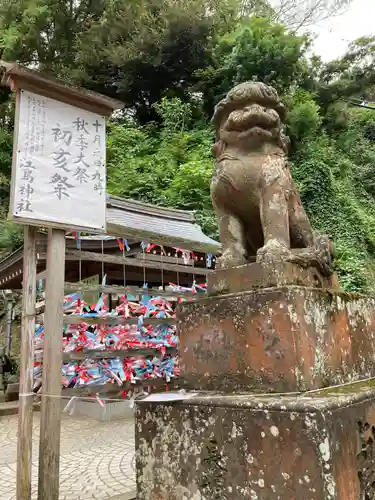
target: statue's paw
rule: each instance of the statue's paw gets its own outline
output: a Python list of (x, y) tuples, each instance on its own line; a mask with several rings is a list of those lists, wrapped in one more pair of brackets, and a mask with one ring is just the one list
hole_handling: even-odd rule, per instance
[(335, 248), (333, 243), (329, 237), (325, 235), (317, 235), (315, 238), (315, 242), (314, 246), (317, 252), (318, 258), (325, 273), (332, 273), (333, 267), (333, 260), (335, 256)]
[(329, 237), (328, 236), (319, 234), (315, 236), (315, 245), (314, 245), (318, 250), (324, 254), (326, 254), (328, 259), (334, 258), (335, 254), (335, 248), (333, 243)]
[(281, 243), (277, 240), (269, 240), (266, 245), (261, 248), (257, 251), (257, 262), (262, 263), (273, 263), (276, 261), (281, 261), (286, 260), (291, 257), (291, 252), (289, 248), (285, 244)]
[(217, 267), (220, 268), (226, 268), (238, 266), (243, 265), (248, 263), (245, 256), (238, 253), (237, 252), (235, 253), (227, 249), (217, 261)]

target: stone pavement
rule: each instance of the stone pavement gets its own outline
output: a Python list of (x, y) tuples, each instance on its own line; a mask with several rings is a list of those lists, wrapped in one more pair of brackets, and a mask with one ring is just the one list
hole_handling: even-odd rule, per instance
[[(134, 420), (129, 418), (110, 422), (101, 422), (86, 418), (63, 415), (61, 434), (60, 477), (60, 500), (122, 500), (122, 495), (126, 498), (129, 493), (135, 490), (134, 447)], [(17, 414), (0, 417), (0, 500), (15, 500), (16, 492)], [(37, 485), (38, 475), (37, 470), (39, 438), (39, 413), (35, 412), (34, 417), (33, 448), (33, 468), (32, 472), (33, 488), (33, 500), (37, 498)]]

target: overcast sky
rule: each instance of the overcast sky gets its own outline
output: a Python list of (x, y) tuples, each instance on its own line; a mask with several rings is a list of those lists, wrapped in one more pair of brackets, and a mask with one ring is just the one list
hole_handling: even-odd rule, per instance
[(325, 62), (336, 58), (345, 53), (348, 43), (362, 36), (375, 35), (375, 0), (353, 0), (351, 6), (347, 12), (341, 16), (325, 21), (319, 23), (313, 29), (317, 33), (318, 37), (315, 43), (314, 52), (321, 56)]

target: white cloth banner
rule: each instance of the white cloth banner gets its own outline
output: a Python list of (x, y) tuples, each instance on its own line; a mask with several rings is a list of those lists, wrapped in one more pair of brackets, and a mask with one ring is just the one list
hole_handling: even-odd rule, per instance
[(11, 214), (14, 219), (27, 223), (44, 223), (61, 225), (69, 229), (75, 228), (104, 232), (106, 228), (106, 157), (105, 117), (64, 103), (22, 90), (19, 101), (19, 120), (15, 125), (18, 129), (14, 170), (12, 176)]
[(197, 395), (197, 393), (187, 393), (180, 391), (182, 392), (174, 392), (155, 393), (148, 396), (141, 400), (143, 402), (165, 402), (182, 401), (186, 400), (191, 399)]

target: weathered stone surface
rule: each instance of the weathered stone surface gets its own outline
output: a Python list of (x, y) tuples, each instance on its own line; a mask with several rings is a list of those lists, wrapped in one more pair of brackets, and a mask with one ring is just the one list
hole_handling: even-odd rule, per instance
[(208, 294), (213, 295), (235, 293), (257, 289), (293, 285), (322, 288), (334, 289), (338, 289), (339, 286), (336, 274), (328, 278), (323, 276), (316, 268), (312, 267), (304, 268), (296, 264), (289, 262), (279, 262), (274, 267), (261, 263), (257, 263), (218, 269), (208, 276)]
[(357, 380), (375, 375), (375, 299), (303, 287), (283, 287), (231, 295), (225, 295), (180, 304), (178, 315), (178, 326), (180, 341), (181, 380), (188, 388), (202, 390), (274, 392), (303, 391)]
[(257, 262), (264, 262), (271, 266), (282, 261), (300, 262), (304, 267), (312, 267), (318, 269), (325, 276), (330, 277), (332, 273), (332, 259), (333, 249), (328, 237), (314, 235), (310, 222), (302, 206), (299, 194), (294, 184), (288, 166), (287, 157), (289, 140), (283, 133), (282, 121), (285, 115), (285, 109), (275, 89), (260, 82), (244, 82), (230, 90), (225, 98), (217, 104), (213, 118), (216, 129), (216, 142), (212, 149), (216, 159), (214, 174), (211, 183), (211, 193), (212, 201), (217, 217), (223, 253), (217, 265), (225, 268), (248, 263), (252, 257), (256, 257)]
[(136, 440), (137, 500), (324, 500), (372, 500), (375, 496), (375, 394), (373, 381), (301, 396), (253, 396), (249, 395), (223, 396), (214, 394), (198, 395), (189, 400), (172, 404), (138, 403), (136, 411)]
[(19, 392), (19, 383), (8, 383), (6, 391), (6, 397), (7, 401), (13, 401), (18, 400)]

